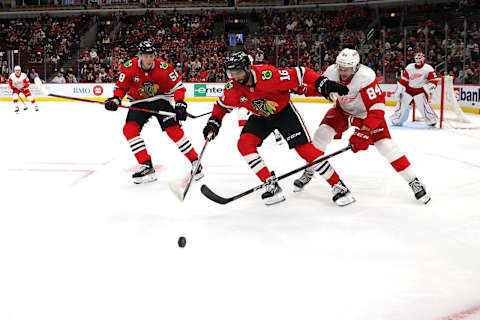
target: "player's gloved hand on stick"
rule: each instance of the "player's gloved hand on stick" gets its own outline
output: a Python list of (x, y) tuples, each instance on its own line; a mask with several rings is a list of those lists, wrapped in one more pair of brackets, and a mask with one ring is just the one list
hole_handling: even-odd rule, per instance
[(318, 92), (322, 94), (325, 98), (330, 99), (329, 94), (333, 92), (334, 92), (341, 96), (348, 94), (349, 90), (348, 87), (343, 84), (332, 81), (327, 78), (328, 77), (320, 76), (315, 82), (315, 87), (317, 91)]
[(362, 150), (367, 150), (369, 146), (371, 143), (371, 135), (370, 131), (366, 130), (356, 129), (350, 138), (349, 142), (352, 146), (352, 151), (355, 153)]
[(121, 102), (121, 99), (117, 96), (113, 96), (115, 97), (108, 98), (105, 102), (105, 109), (109, 110), (110, 111), (116, 111)]
[(207, 139), (208, 136), (211, 131), (212, 133), (210, 140), (213, 140), (217, 135), (219, 131), (221, 124), (221, 120), (213, 116), (211, 116), (208, 121), (203, 131), (204, 138)]
[(185, 121), (187, 118), (187, 113), (186, 108), (187, 110), (187, 104), (185, 101), (181, 100), (177, 100), (175, 103), (175, 105), (176, 119), (179, 121)]

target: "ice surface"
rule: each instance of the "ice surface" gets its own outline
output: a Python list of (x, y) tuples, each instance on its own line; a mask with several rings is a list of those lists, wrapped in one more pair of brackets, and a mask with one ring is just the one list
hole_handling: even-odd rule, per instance
[[(390, 131), (411, 162), (433, 200), (426, 206), (415, 200), (408, 185), (373, 148), (356, 154), (348, 152), (331, 159), (331, 163), (358, 200), (352, 205), (342, 208), (332, 205), (329, 186), (318, 176), (302, 193), (293, 193), (293, 177), (281, 181), (288, 201), (269, 207), (263, 205), (258, 192), (224, 206), (209, 201), (199, 191), (202, 182), (223, 196), (232, 196), (260, 183), (235, 147), (239, 134), (236, 112), (226, 116), (218, 138), (208, 145), (203, 162), (206, 178), (193, 184), (183, 204), (169, 191), (168, 182), (186, 176), (191, 166), (154, 120), (144, 128), (143, 136), (157, 169), (158, 182), (135, 186), (130, 177), (136, 162), (122, 134), (126, 111), (108, 112), (100, 105), (71, 102), (39, 102), (40, 112), (29, 111), (14, 115), (12, 103), (0, 102), (0, 132), (4, 142), (0, 159), (0, 320), (90, 320), (263, 319), (336, 319), (389, 319), (480, 319), (480, 130), (449, 130), (427, 129), (417, 123)], [(259, 150), (268, 167), (280, 175), (304, 163), (299, 156), (284, 144), (278, 147), (270, 136)], [(296, 103), (311, 133), (315, 130), (328, 106)], [(205, 118), (187, 120), (183, 128), (199, 153), (203, 143), (202, 130)], [(211, 109), (212, 103), (190, 103), (189, 112), (197, 114)], [(334, 141), (328, 148), (329, 153), (347, 145), (349, 130), (341, 141)], [(179, 236), (188, 238), (184, 249), (176, 245)]]

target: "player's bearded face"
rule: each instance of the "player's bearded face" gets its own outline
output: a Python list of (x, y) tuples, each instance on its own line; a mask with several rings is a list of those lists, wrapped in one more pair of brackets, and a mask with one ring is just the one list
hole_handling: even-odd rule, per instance
[(229, 78), (233, 78), (233, 79), (241, 84), (246, 84), (248, 81), (248, 75), (246, 71), (241, 69), (235, 69), (231, 70), (227, 70), (227, 77)]
[(140, 58), (141, 60), (142, 69), (148, 70), (151, 69), (152, 66), (155, 58), (155, 55), (153, 54), (141, 54)]
[(353, 67), (345, 67), (339, 66), (338, 69), (340, 77), (340, 80), (344, 81), (348, 81), (349, 80), (353, 77), (354, 71)]

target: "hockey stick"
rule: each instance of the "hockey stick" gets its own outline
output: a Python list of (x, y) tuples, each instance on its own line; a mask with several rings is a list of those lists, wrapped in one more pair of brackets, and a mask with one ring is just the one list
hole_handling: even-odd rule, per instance
[[(34, 81), (37, 86), (44, 95), (55, 97), (72, 100), (86, 102), (91, 103), (95, 103), (104, 105), (105, 103), (106, 102), (92, 100), (81, 98), (67, 96), (55, 94), (48, 92), (41, 81), (37, 76), (34, 80)], [(130, 106), (118, 105), (118, 107), (123, 108), (140, 111), (169, 116), (176, 116), (176, 113), (173, 112), (159, 111), (147, 109), (131, 107)]]
[[(210, 189), (205, 185), (201, 185), (201, 192), (209, 199), (217, 203), (222, 204), (226, 204), (232, 201), (236, 200), (265, 187), (267, 184), (266, 182), (257, 186), (246, 191), (229, 198), (224, 198), (216, 194)], [(351, 149), (353, 147), (350, 145), (330, 154), (316, 160), (308, 164), (293, 170), (282, 175), (278, 177), (278, 181), (290, 176), (309, 167), (319, 163), (327, 160), (335, 156)]]
[(28, 108), (26, 104), (23, 100), (19, 94), (18, 96), (20, 100), (23, 104), (24, 106), (24, 110), (23, 108), (24, 112), (26, 110), (28, 110)]
[[(45, 95), (55, 97), (72, 100), (91, 103), (95, 103), (104, 105), (106, 103), (103, 101), (98, 101), (81, 98), (67, 96), (55, 94), (48, 92), (44, 86), (40, 78), (37, 77), (33, 80), (41, 92)], [(128, 109), (139, 111), (147, 112), (161, 115), (172, 116), (176, 116), (176, 112), (160, 111), (152, 110), (148, 109), (132, 107), (133, 106), (118, 105), (118, 107)], [(208, 113), (202, 114), (197, 116), (187, 113), (187, 116), (191, 118), (198, 118), (205, 115), (210, 114)], [(147, 101), (139, 100), (129, 104), (133, 105), (136, 103), (145, 102)]]
[(197, 171), (202, 159), (203, 155), (208, 143), (210, 140), (212, 133), (210, 133), (205, 141), (204, 145), (198, 158), (198, 160), (194, 168), (193, 168), (185, 188), (183, 192), (181, 190), (179, 186), (173, 182), (168, 183), (171, 190), (180, 200), (180, 201), (184, 201), (185, 198), (192, 183), (194, 179), (193, 178), (195, 174)]

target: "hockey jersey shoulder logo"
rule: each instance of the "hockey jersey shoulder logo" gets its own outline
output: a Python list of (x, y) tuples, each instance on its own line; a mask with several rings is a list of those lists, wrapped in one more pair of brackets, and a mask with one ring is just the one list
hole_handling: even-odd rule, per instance
[(262, 76), (262, 80), (268, 80), (272, 79), (273, 75), (273, 72), (270, 70), (265, 70), (261, 72)]
[(160, 61), (159, 68), (162, 69), (168, 69), (169, 65), (166, 63), (162, 61), (161, 63)]
[(127, 61), (124, 65), (125, 68), (129, 68), (129, 67), (133, 66), (132, 60), (128, 60), (130, 61)]
[(233, 80), (228, 81), (225, 85), (225, 90), (227, 90), (227, 91), (232, 89), (233, 87)]

